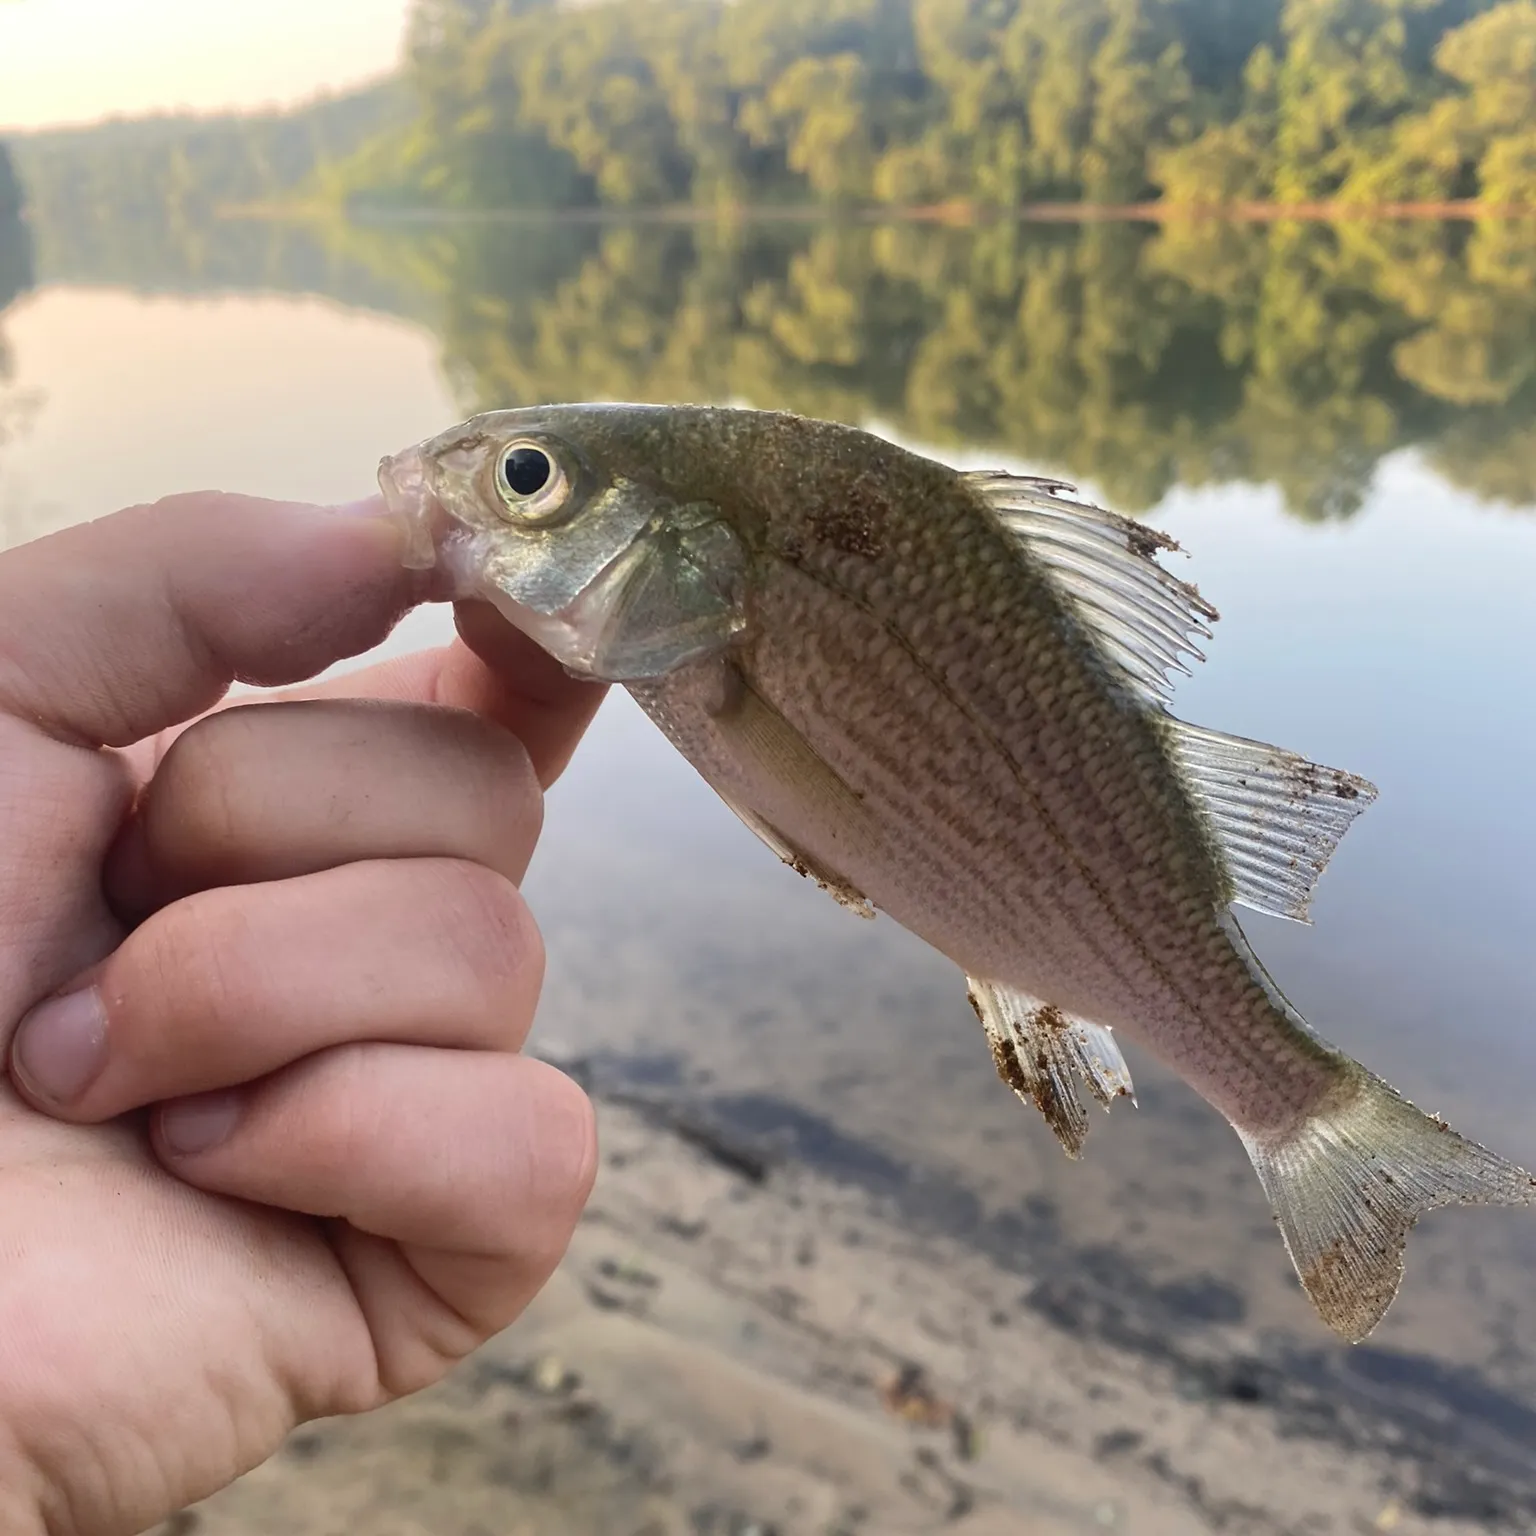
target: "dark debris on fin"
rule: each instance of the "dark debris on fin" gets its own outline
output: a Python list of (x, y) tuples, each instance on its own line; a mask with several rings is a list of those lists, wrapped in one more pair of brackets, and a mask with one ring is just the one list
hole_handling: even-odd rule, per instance
[(1039, 1109), (1069, 1157), (1079, 1158), (1088, 1130), (1088, 1115), (1078, 1088), (1079, 1080), (1107, 1112), (1117, 1097), (1135, 1098), (1130, 1072), (1109, 1029), (1075, 1017), (1015, 989), (967, 977), (969, 999), (987, 1035), (999, 1076), (1021, 1097)]
[(763, 818), (721, 794), (721, 798), (746, 826), (789, 867), (802, 876), (812, 880), (842, 906), (862, 918), (873, 921), (877, 913), (869, 899), (846, 878), (804, 852)]
[(1059, 480), (988, 471), (967, 473), (963, 478), (979, 493), (992, 513), (1045, 570), (1103, 659), (1138, 698), (1160, 708), (1171, 696), (1170, 673), (1190, 671), (1183, 658), (1204, 659), (1194, 637), (1208, 638), (1219, 615), (1192, 584), (1181, 581), (1156, 562), (1156, 553), (1180, 549), (1171, 537), (1124, 516), (1070, 497), (1075, 488)]
[(1271, 915), (1307, 923), (1309, 903), (1316, 883), (1352, 821), (1378, 798), (1375, 785), (1356, 775), (1320, 765), (1283, 749), (1170, 719), (1165, 722), (1169, 748), (1221, 854), (1231, 886), (1231, 900)]

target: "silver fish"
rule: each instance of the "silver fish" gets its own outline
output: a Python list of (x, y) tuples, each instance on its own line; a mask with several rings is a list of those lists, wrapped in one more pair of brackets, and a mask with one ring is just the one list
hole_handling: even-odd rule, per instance
[(1254, 1163), (1301, 1281), (1325, 1322), (1350, 1341), (1369, 1335), (1398, 1292), (1408, 1230), (1427, 1209), (1452, 1203), (1532, 1203), (1536, 1179), (1454, 1132), (1315, 1034), (1265, 973), (1231, 911), (1233, 903), (1304, 922), (1313, 885), (1349, 824), (1377, 795), (1367, 781), (1267, 745), (1179, 722), (1168, 710), (1169, 681), (1217, 613), (1155, 560), (1168, 538), (1076, 498), (1064, 483), (1000, 473), (962, 473), (852, 428), (776, 413), (693, 407), (562, 405), (483, 414), (381, 464), (381, 488), (412, 534), (412, 562), (444, 571), (455, 595), (486, 598), (576, 674), (620, 682), (736, 813), (781, 858), (864, 916), (879, 908), (960, 965), (1002, 1079), (1043, 1112), (1070, 1156), (1079, 1154), (1088, 1123), (1077, 1080), (1104, 1106), (1133, 1091), (1115, 1031), (1144, 1043), (1230, 1121)]

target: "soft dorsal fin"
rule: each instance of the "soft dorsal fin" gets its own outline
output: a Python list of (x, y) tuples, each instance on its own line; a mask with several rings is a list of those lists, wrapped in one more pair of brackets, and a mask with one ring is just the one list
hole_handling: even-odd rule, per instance
[(1066, 496), (1073, 488), (1062, 482), (988, 471), (967, 473), (965, 477), (1007, 528), (1025, 544), (1032, 556), (1046, 567), (1105, 660), (1144, 702), (1160, 707), (1171, 697), (1170, 671), (1190, 672), (1182, 657), (1204, 658), (1191, 637), (1208, 637), (1218, 613), (1193, 586), (1177, 579), (1153, 559), (1158, 550), (1178, 550), (1175, 541), (1130, 519)]
[(1369, 781), (1344, 771), (1321, 766), (1282, 749), (1170, 719), (1166, 720), (1169, 748), (1222, 853), (1232, 885), (1232, 900), (1266, 913), (1306, 923), (1309, 898), (1317, 880), (1352, 821), (1377, 798), (1378, 790)]

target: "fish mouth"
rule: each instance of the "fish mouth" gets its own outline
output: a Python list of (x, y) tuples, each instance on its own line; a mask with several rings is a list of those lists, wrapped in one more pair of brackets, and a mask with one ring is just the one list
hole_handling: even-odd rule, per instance
[(378, 471), (378, 481), (387, 509), (404, 536), (402, 563), (408, 569), (425, 571), (437, 569), (445, 540), (457, 526), (430, 487), (426, 462), (419, 448), (410, 448), (399, 454), (382, 458)]

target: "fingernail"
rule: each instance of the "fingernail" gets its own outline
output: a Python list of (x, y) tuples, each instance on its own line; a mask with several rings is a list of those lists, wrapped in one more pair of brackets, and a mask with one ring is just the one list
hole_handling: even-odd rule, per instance
[(63, 1106), (78, 1098), (97, 1076), (105, 1063), (107, 1023), (100, 997), (93, 986), (42, 1002), (23, 1018), (18, 1027), (12, 1049), (12, 1069), (35, 1098)]
[(407, 566), (417, 566), (423, 563), (412, 555), (413, 545), (418, 539), (406, 522), (388, 507), (382, 495), (375, 495), (355, 501), (327, 506), (322, 510), (334, 517), (351, 521), (372, 531), (372, 535), (391, 556)]
[(382, 496), (377, 493), (368, 497), (345, 503), (327, 506), (324, 510), (338, 516), (379, 519), (385, 519), (391, 515)]
[(233, 1130), (243, 1108), (243, 1094), (238, 1090), (223, 1090), (189, 1097), (162, 1107), (160, 1118), (160, 1133), (166, 1148), (176, 1155), (191, 1155), (208, 1151), (225, 1140)]

